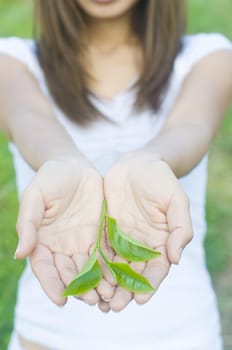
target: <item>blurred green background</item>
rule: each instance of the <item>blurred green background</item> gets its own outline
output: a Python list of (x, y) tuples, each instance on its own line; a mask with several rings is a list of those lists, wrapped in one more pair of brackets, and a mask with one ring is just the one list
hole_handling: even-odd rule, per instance
[[(207, 256), (207, 263), (217, 292), (219, 305), (221, 313), (225, 346), (225, 350), (232, 350), (232, 281), (231, 277), (232, 265), (232, 188), (231, 184), (232, 174), (232, 109), (229, 110), (210, 152), (207, 206), (208, 231), (205, 244)], [(25, 263), (12, 260), (17, 241), (15, 231), (15, 224), (17, 212), (17, 198), (12, 160), (7, 147), (6, 139), (0, 134), (0, 287), (0, 349), (5, 350), (7, 345), (12, 327), (13, 317), (13, 309), (15, 301), (17, 281)], [(232, 40), (232, 0), (187, 0), (188, 18), (188, 32), (192, 33), (201, 32), (219, 32), (224, 34)], [(33, 17), (32, 6), (32, 0), (0, 0), (0, 36), (23, 36), (30, 37), (32, 33), (32, 21)]]

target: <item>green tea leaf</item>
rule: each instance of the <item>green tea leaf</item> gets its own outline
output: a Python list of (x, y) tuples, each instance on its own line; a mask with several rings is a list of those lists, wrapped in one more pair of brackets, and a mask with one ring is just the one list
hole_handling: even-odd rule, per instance
[(102, 207), (101, 215), (100, 220), (100, 222), (98, 230), (97, 241), (96, 246), (103, 260), (107, 265), (108, 261), (108, 260), (103, 251), (101, 247), (101, 241), (103, 228), (105, 223), (106, 209), (106, 200), (103, 200)]
[(161, 253), (154, 250), (140, 242), (127, 235), (122, 231), (120, 229), (117, 224), (116, 220), (112, 217), (106, 216), (108, 236), (111, 244), (116, 253), (125, 259), (131, 261), (147, 261), (153, 258), (157, 257), (161, 255)]
[(139, 293), (154, 292), (155, 290), (146, 278), (132, 269), (129, 264), (117, 262), (113, 262), (108, 265), (110, 265), (110, 269), (113, 271), (113, 275), (120, 286), (131, 292)]
[(92, 268), (97, 260), (96, 250), (94, 248), (94, 250), (85, 264), (83, 268), (78, 275), (78, 277), (79, 277), (85, 274), (92, 269)]
[(97, 259), (96, 250), (94, 250), (82, 270), (71, 282), (67, 287), (63, 293), (63, 297), (70, 296), (76, 296), (85, 293), (90, 290), (91, 290), (96, 287), (102, 278), (103, 277), (103, 273), (99, 263)]

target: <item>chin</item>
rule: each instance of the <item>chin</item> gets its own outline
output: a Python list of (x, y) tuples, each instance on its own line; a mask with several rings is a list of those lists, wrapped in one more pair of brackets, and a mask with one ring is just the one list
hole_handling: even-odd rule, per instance
[(90, 17), (97, 19), (112, 19), (123, 16), (124, 15), (130, 11), (133, 7), (138, 1), (139, 0), (76, 0), (76, 1), (84, 13)]

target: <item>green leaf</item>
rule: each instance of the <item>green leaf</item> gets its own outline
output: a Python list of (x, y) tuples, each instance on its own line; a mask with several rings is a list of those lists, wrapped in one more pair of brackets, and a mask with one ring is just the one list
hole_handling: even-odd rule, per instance
[(155, 290), (149, 282), (145, 277), (139, 274), (131, 268), (129, 264), (117, 262), (114, 262), (109, 264), (115, 278), (118, 284), (122, 287), (131, 292), (139, 293), (154, 292)]
[(161, 253), (154, 250), (140, 242), (127, 235), (123, 232), (119, 228), (115, 219), (106, 215), (108, 236), (111, 244), (116, 253), (125, 259), (131, 261), (147, 261), (153, 258), (157, 257), (161, 255)]
[(70, 296), (76, 296), (85, 293), (90, 290), (91, 290), (96, 287), (102, 278), (103, 277), (103, 273), (99, 263), (97, 259), (96, 250), (97, 249), (95, 249), (89, 258), (82, 270), (71, 282), (67, 287), (63, 293), (62, 295), (63, 297)]
[(103, 200), (102, 207), (101, 215), (100, 220), (99, 228), (98, 229), (97, 241), (96, 245), (99, 252), (102, 258), (107, 265), (108, 261), (108, 260), (103, 251), (101, 247), (101, 243), (102, 233), (105, 221), (106, 211), (106, 200)]

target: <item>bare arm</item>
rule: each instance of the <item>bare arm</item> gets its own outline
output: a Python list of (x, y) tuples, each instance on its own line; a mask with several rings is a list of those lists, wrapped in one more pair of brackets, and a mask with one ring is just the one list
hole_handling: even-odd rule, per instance
[[(28, 256), (34, 273), (48, 297), (58, 305), (63, 305), (67, 300), (61, 296), (65, 288), (83, 266), (88, 258), (91, 247), (95, 244), (98, 225), (103, 198), (103, 181), (100, 175), (78, 150), (70, 137), (55, 117), (47, 99), (40, 90), (37, 82), (23, 64), (7, 56), (0, 56), (0, 128), (16, 145), (25, 159), (37, 172), (21, 196), (17, 225), (19, 241), (14, 257), (21, 259)], [(112, 295), (113, 291), (112, 287), (104, 279), (98, 284), (99, 291), (93, 290), (79, 297), (88, 303), (95, 304), (98, 300), (100, 295), (106, 298)]]
[(232, 99), (232, 52), (228, 51), (220, 51), (209, 55), (194, 67), (184, 82), (182, 89), (177, 101), (159, 135), (142, 149), (151, 152), (167, 162), (178, 178), (184, 176), (200, 161), (207, 151), (226, 112)]
[[(29, 255), (34, 271), (50, 298), (58, 303), (63, 303), (60, 297), (60, 293), (76, 272), (71, 276), (66, 276), (62, 264), (58, 275), (52, 260), (46, 263), (46, 274), (41, 264), (41, 256), (46, 253), (46, 260), (50, 259), (50, 252), (70, 256), (70, 246), (73, 250), (72, 237), (72, 223), (69, 219), (71, 239), (67, 238), (67, 219), (66, 210), (74, 218), (75, 238), (78, 243), (74, 246), (83, 248), (83, 218), (88, 218), (87, 227), (89, 229), (90, 213), (96, 215), (91, 220), (95, 229), (99, 215), (102, 200), (105, 195), (110, 206), (113, 201), (111, 194), (117, 194), (116, 203), (119, 196), (112, 188), (109, 176), (103, 193), (102, 182), (97, 175), (84, 171), (80, 172), (80, 166), (65, 167), (61, 164), (50, 164), (42, 168), (22, 198), (18, 223), (18, 230), (20, 241), (17, 256), (22, 258)], [(192, 169), (202, 157), (206, 151), (229, 103), (232, 93), (231, 78), (232, 74), (232, 54), (228, 52), (222, 52), (211, 55), (196, 66), (186, 80), (181, 93), (165, 125), (157, 138), (144, 147), (143, 151), (148, 151), (150, 158), (159, 157), (167, 162), (174, 171), (177, 176), (182, 176)], [(76, 148), (70, 137), (56, 119), (47, 100), (40, 90), (36, 81), (22, 64), (6, 56), (0, 56), (0, 72), (1, 76), (0, 87), (0, 127), (17, 146), (29, 164), (36, 170), (49, 160), (69, 157), (79, 159), (84, 158)], [(158, 273), (151, 274), (160, 278), (152, 284), (158, 286), (168, 271), (170, 262), (174, 263), (179, 260), (179, 250), (184, 247), (191, 238), (191, 232), (186, 201), (167, 165), (154, 164), (154, 175), (161, 174), (157, 183), (165, 183), (166, 179), (170, 179), (169, 184), (175, 183), (168, 192), (167, 186), (158, 186), (167, 189), (166, 197), (169, 204), (167, 214), (169, 222), (169, 227), (173, 227), (167, 246), (166, 266), (157, 262)], [(93, 208), (86, 208), (86, 215), (80, 215), (80, 222), (76, 218), (77, 210), (76, 203), (72, 200), (77, 191), (78, 204), (80, 196), (78, 184), (83, 179), (90, 178), (90, 189), (83, 192), (83, 203), (98, 204)], [(130, 173), (137, 174), (136, 185), (142, 181), (143, 175), (138, 173), (141, 168), (141, 156), (126, 165)], [(57, 222), (60, 229), (56, 245), (50, 242), (50, 250), (45, 252), (38, 250), (44, 243), (43, 239), (51, 237), (54, 241), (54, 232), (57, 232)], [(177, 206), (175, 201), (170, 205), (169, 197), (175, 188), (177, 195), (171, 198), (180, 200), (181, 205)], [(85, 251), (89, 251), (89, 247), (96, 239), (95, 230), (92, 231)], [(145, 173), (150, 175), (152, 162), (144, 158), (143, 163), (149, 170)], [(111, 291), (104, 287), (98, 294), (108, 298)], [(97, 200), (91, 201), (85, 199), (92, 196), (93, 192), (98, 194)], [(59, 240), (64, 231), (66, 245), (60, 244)], [(77, 181), (76, 187), (70, 180), (70, 172)], [(82, 229), (80, 235), (76, 234), (79, 222)], [(139, 200), (141, 199), (140, 187), (136, 186)], [(51, 235), (43, 232), (44, 227), (50, 229)], [(55, 285), (48, 285), (48, 280), (54, 280)], [(177, 208), (181, 208), (179, 215), (175, 215)], [(121, 203), (119, 203), (120, 212), (124, 213)], [(71, 197), (70, 202), (66, 200), (68, 193)], [(120, 179), (122, 172), (120, 171), (116, 179)], [(50, 182), (55, 190), (51, 193)], [(149, 194), (151, 181), (146, 182), (149, 186)], [(64, 249), (56, 251), (57, 246)], [(44, 219), (47, 225), (42, 225)], [(165, 266), (165, 271), (159, 268)], [(123, 190), (121, 182), (119, 188)], [(157, 197), (157, 190), (153, 192)], [(139, 302), (146, 302), (146, 298)], [(53, 220), (48, 222), (52, 215)], [(62, 275), (62, 281), (58, 278)], [(59, 178), (57, 183), (57, 173)], [(48, 272), (48, 263), (50, 267)]]
[(0, 129), (5, 133), (8, 138), (14, 142), (27, 162), (36, 170), (45, 162), (52, 159), (69, 158), (73, 158), (85, 161), (83, 156), (78, 150), (70, 137), (63, 127), (54, 116), (52, 109), (47, 99), (41, 91), (36, 80), (24, 65), (15, 59), (5, 55), (0, 55), (0, 125)]
[[(117, 219), (118, 224), (122, 231), (126, 232), (136, 239), (142, 239), (148, 245), (160, 251), (161, 256), (136, 267), (151, 283), (156, 290), (169, 271), (171, 264), (178, 264), (182, 251), (192, 238), (193, 234), (187, 197), (176, 178), (185, 175), (197, 164), (206, 152), (232, 97), (232, 53), (226, 52), (219, 52), (209, 56), (196, 65), (185, 81), (179, 97), (163, 128), (158, 136), (141, 149), (127, 154), (114, 164), (104, 178), (104, 191), (107, 201), (109, 214)], [(134, 298), (137, 303), (142, 304), (146, 302), (152, 297), (152, 293), (140, 294), (131, 294), (117, 285), (116, 292), (109, 305), (113, 310), (120, 311)], [(119, 259), (116, 254), (114, 261)]]
[[(228, 51), (212, 53), (195, 66), (187, 78), (177, 101), (158, 137), (147, 144), (142, 150), (150, 151), (167, 162), (178, 177), (185, 175), (197, 164), (206, 152), (227, 109), (232, 97), (232, 53)], [(0, 127), (17, 146), (27, 161), (34, 169), (38, 169), (45, 161), (59, 157), (83, 157), (77, 149), (70, 137), (54, 116), (50, 104), (42, 93), (36, 81), (23, 64), (12, 58), (2, 55), (0, 59), (0, 72), (1, 76), (0, 85)]]

